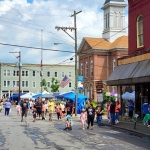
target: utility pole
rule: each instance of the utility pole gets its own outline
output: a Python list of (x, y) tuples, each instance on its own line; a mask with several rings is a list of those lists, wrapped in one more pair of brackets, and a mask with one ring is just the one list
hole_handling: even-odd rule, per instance
[[(62, 29), (60, 30), (62, 30), (67, 34), (74, 40), (75, 40), (75, 115), (77, 116), (78, 101), (78, 66), (77, 61), (78, 57), (77, 50), (77, 30), (76, 19), (76, 15), (82, 12), (83, 11), (76, 12), (75, 10), (73, 15), (70, 16), (73, 17), (74, 17), (74, 27), (60, 27), (56, 26), (55, 28), (58, 30)], [(74, 30), (75, 31), (75, 35), (73, 38), (69, 33), (68, 34), (66, 30), (72, 30), (70, 31)]]
[(41, 77), (41, 94), (43, 92), (42, 89), (42, 81), (43, 77), (42, 79), (43, 73), (43, 30), (41, 28), (41, 66), (40, 64), (41, 70), (41, 75), (40, 73)]
[(19, 53), (19, 56), (15, 57), (19, 60), (19, 72), (18, 77), (19, 75), (19, 82), (18, 80), (19, 84), (18, 95), (18, 102), (20, 100), (20, 96), (21, 86), (21, 51), (17, 52), (8, 52), (11, 53)]

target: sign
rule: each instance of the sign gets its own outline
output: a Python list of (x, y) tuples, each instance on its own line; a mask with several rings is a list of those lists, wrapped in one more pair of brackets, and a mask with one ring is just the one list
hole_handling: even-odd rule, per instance
[(84, 77), (85, 76), (78, 76), (78, 89), (82, 90), (83, 89)]
[(102, 93), (103, 85), (102, 81), (96, 81), (96, 92), (98, 93)]
[(97, 94), (98, 102), (102, 102), (103, 100), (103, 95), (101, 94)]

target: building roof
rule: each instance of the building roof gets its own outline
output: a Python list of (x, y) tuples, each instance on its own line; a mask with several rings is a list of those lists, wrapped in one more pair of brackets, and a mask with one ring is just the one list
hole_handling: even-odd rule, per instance
[(115, 48), (121, 48), (119, 47), (124, 48), (128, 48), (128, 36), (122, 36), (118, 38), (111, 44), (111, 45), (110, 49)]
[(92, 38), (86, 37), (84, 38), (86, 42), (90, 45), (92, 49), (102, 49), (109, 50), (115, 48), (128, 48), (128, 36), (122, 36), (118, 38), (112, 43), (107, 40), (108, 39), (102, 38)]
[(86, 37), (84, 38), (87, 43), (94, 49), (100, 49), (98, 48), (105, 49), (109, 49), (110, 45), (110, 42), (104, 38), (92, 38)]
[(104, 5), (110, 2), (126, 2), (123, 0), (106, 0), (104, 4)]

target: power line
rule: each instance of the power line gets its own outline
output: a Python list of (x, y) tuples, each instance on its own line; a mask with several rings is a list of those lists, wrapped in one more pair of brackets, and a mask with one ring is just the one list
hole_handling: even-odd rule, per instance
[[(36, 49), (41, 50), (41, 49), (42, 48), (34, 47), (26, 46), (18, 45), (8, 44), (4, 43), (0, 43), (0, 45), (10, 46), (17, 47), (25, 48), (32, 49)], [(61, 52), (70, 53), (74, 53), (76, 52), (68, 51), (64, 50), (66, 51), (63, 50), (59, 50), (49, 49), (43, 48), (42, 50), (47, 51), (52, 51)]]
[[(46, 31), (52, 34), (55, 34), (62, 39), (63, 39), (65, 38), (63, 38), (55, 33), (52, 32), (48, 30), (46, 30), (46, 28), (40, 25), (33, 21), (29, 18), (24, 15), (16, 9), (12, 7), (6, 3), (4, 1), (5, 5), (9, 6), (9, 7), (17, 12), (21, 15), (26, 18), (32, 22), (36, 25), (40, 27)], [(41, 30), (41, 29), (40, 28), (40, 30)], [(65, 39), (65, 40), (66, 40), (67, 39)]]

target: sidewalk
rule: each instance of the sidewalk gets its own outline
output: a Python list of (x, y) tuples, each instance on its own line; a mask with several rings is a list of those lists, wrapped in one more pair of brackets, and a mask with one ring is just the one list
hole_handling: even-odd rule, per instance
[(143, 125), (141, 121), (139, 121), (136, 123), (136, 127), (134, 130), (134, 122), (126, 121), (120, 121), (119, 124), (113, 125), (110, 124), (106, 118), (104, 118), (102, 122), (102, 125), (109, 126), (110, 126), (117, 129), (121, 129), (126, 131), (133, 135), (148, 139), (150, 140), (150, 128), (147, 128), (149, 127)]

